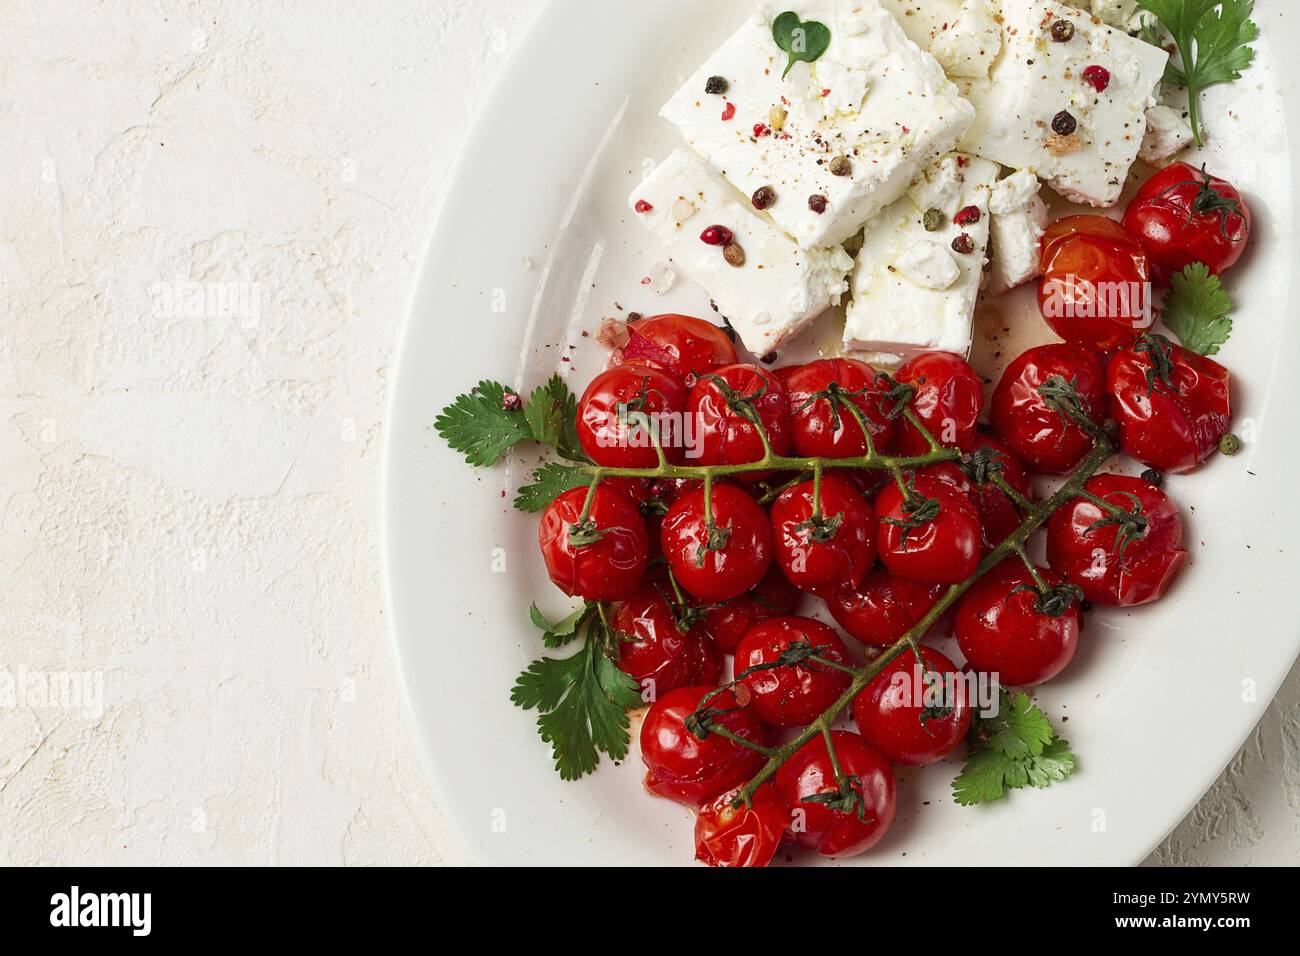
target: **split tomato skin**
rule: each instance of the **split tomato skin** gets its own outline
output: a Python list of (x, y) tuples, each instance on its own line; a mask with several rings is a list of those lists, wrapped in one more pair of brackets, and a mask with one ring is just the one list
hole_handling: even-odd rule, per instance
[(810, 480), (786, 489), (773, 504), (771, 511), (775, 557), (784, 574), (796, 587), (814, 594), (832, 593), (842, 587), (858, 584), (877, 558), (875, 517), (870, 505), (851, 484), (828, 474), (821, 479), (821, 501), (822, 531), (813, 526), (814, 482)]
[(938, 502), (938, 514), (915, 527), (905, 529), (899, 524), (911, 520), (906, 507), (907, 499), (896, 483), (888, 484), (876, 498), (876, 512), (879, 520), (877, 541), (881, 560), (885, 567), (899, 576), (926, 583), (949, 584), (964, 580), (974, 572), (979, 563), (982, 531), (978, 514), (970, 498), (944, 481), (932, 476), (916, 475), (911, 486), (917, 497)]
[[(930, 647), (921, 647), (924, 675), (912, 650), (906, 650), (883, 668), (853, 700), (852, 713), (862, 738), (894, 764), (921, 766), (943, 759), (962, 743), (970, 729), (972, 718), (966, 686), (956, 665), (944, 655)], [(926, 698), (927, 689), (935, 679), (942, 682), (933, 693), (939, 695), (937, 706), (931, 707)]]
[(668, 597), (670, 584), (660, 575), (644, 582), (629, 598), (612, 604), (609, 614), (610, 625), (619, 639), (617, 666), (635, 680), (650, 701), (678, 687), (711, 683), (718, 678), (721, 668), (721, 657), (700, 624), (684, 629)]
[[(1040, 684), (1056, 676), (1070, 663), (1076, 653), (1081, 626), (1081, 615), (1077, 601), (1055, 618), (1036, 610), (1037, 593), (1031, 589), (1034, 583), (1027, 569), (1013, 557), (992, 570), (974, 584), (962, 598), (955, 619), (955, 631), (959, 646), (970, 667), (977, 671), (998, 675), (1001, 684), (1023, 687)], [(1039, 574), (1050, 587), (1064, 583), (1065, 577), (1050, 569), (1039, 569)]]
[(796, 844), (829, 857), (849, 857), (869, 850), (884, 837), (895, 816), (896, 798), (894, 774), (888, 760), (859, 735), (848, 731), (832, 731), (831, 738), (843, 774), (858, 780), (850, 786), (861, 796), (862, 814), (844, 812), (807, 798), (837, 790), (838, 786), (824, 736), (819, 734), (798, 750), (775, 774), (776, 786), (792, 809), (792, 821), (788, 834)]
[[(756, 671), (740, 679), (750, 693), (750, 706), (769, 727), (795, 727), (809, 724), (831, 705), (848, 686), (851, 678), (848, 673), (814, 662), (806, 662)], [(751, 667), (775, 663), (792, 644), (805, 643), (816, 649), (817, 655), (841, 664), (849, 664), (847, 652), (842, 641), (831, 627), (810, 618), (787, 616), (767, 620), (757, 625), (748, 632), (736, 651), (734, 667), (737, 675)]]
[(730, 600), (711, 607), (706, 611), (701, 625), (719, 651), (733, 653), (749, 629), (765, 620), (790, 614), (796, 604), (798, 591), (774, 562), (758, 584), (748, 592)]
[[(942, 445), (956, 447), (964, 451), (971, 449), (984, 396), (983, 380), (966, 361), (954, 354), (938, 351), (921, 353), (903, 364), (894, 375), (896, 382), (912, 385), (916, 391), (910, 406), (915, 416)], [(895, 436), (890, 447), (895, 454), (902, 456), (922, 455), (930, 450), (928, 442), (906, 419), (900, 417), (896, 424)]]
[[(650, 792), (681, 803), (697, 806), (744, 783), (754, 775), (766, 760), (762, 754), (718, 734), (709, 734), (702, 740), (686, 728), (685, 722), (696, 710), (704, 697), (717, 688), (705, 685), (679, 688), (660, 697), (649, 710), (642, 724), (639, 738), (643, 762), (647, 769), (645, 785)], [(716, 723), (746, 740), (766, 746), (766, 733), (756, 714), (748, 708), (740, 708), (732, 690), (721, 693), (711, 701), (710, 708), (732, 711), (715, 718)]]
[[(734, 485), (714, 484), (710, 498), (716, 532), (711, 535), (705, 520), (703, 488), (687, 492), (670, 507), (662, 522), (660, 547), (680, 586), (695, 597), (707, 602), (725, 601), (745, 593), (759, 583), (771, 564), (772, 550), (771, 524), (767, 515), (752, 497)], [(721, 538), (720, 547), (708, 548), (711, 538), (716, 545)]]
[(684, 380), (702, 375), (724, 366), (737, 363), (738, 357), (734, 343), (723, 329), (703, 319), (682, 314), (668, 313), (640, 318), (627, 323), (628, 340), (621, 350), (622, 361), (626, 364), (643, 364), (664, 369)]
[[(582, 449), (593, 462), (607, 467), (652, 468), (658, 464), (658, 457), (648, 432), (631, 422), (620, 420), (620, 406), (634, 406), (654, 419), (655, 414), (680, 415), (686, 408), (688, 393), (680, 378), (661, 369), (635, 365), (619, 365), (602, 372), (592, 380), (578, 402), (576, 429)], [(661, 434), (660, 439), (669, 462), (681, 463), (685, 451), (678, 435)]]
[(924, 618), (942, 594), (943, 585), (918, 582), (896, 575), (884, 568), (871, 570), (857, 587), (844, 588), (824, 600), (835, 621), (851, 636), (868, 646), (884, 647), (894, 643)]
[(1221, 437), (1227, 433), (1231, 417), (1229, 371), (1218, 363), (1157, 336), (1149, 336), (1112, 356), (1107, 366), (1106, 381), (1109, 414), (1118, 424), (1121, 449), (1142, 463), (1168, 473), (1183, 473), (1195, 468), (1217, 450)]
[(1207, 174), (1184, 162), (1176, 162), (1157, 172), (1142, 185), (1126, 209), (1123, 220), (1126, 230), (1138, 239), (1150, 260), (1153, 280), (1167, 286), (1171, 275), (1196, 262), (1205, 264), (1211, 274), (1219, 275), (1240, 260), (1248, 244), (1252, 227), (1251, 212), (1242, 194), (1228, 181)]
[(699, 808), (695, 826), (696, 859), (713, 867), (744, 868), (764, 867), (770, 864), (779, 847), (790, 819), (790, 807), (773, 783), (769, 781), (756, 791), (748, 805), (733, 808), (732, 803), (738, 796), (740, 788), (732, 789)]
[[(777, 378), (762, 368), (751, 364), (734, 364), (716, 369), (701, 377), (690, 391), (687, 407), (694, 426), (694, 446), (688, 453), (694, 465), (734, 465), (755, 462), (764, 458), (764, 448), (757, 426), (728, 402), (728, 393), (749, 400), (765, 429), (774, 454), (786, 455), (791, 447), (789, 402), (784, 388)], [(753, 472), (742, 476), (750, 480), (760, 480), (762, 472)]]
[(575, 545), (570, 541), (571, 529), (580, 518), (588, 492), (586, 487), (570, 489), (556, 498), (543, 512), (538, 531), (539, 545), (550, 579), (566, 594), (596, 601), (613, 601), (629, 597), (639, 586), (645, 574), (649, 547), (645, 523), (637, 507), (627, 495), (602, 483), (595, 488), (588, 518), (590, 529), (604, 534), (589, 544)]
[(1088, 480), (1083, 488), (1093, 495), (1126, 510), (1134, 507), (1135, 499), (1147, 524), (1140, 537), (1123, 547), (1116, 543), (1117, 527), (1112, 524), (1087, 530), (1109, 515), (1093, 502), (1081, 497), (1073, 499), (1056, 512), (1048, 522), (1047, 553), (1050, 566), (1081, 588), (1086, 599), (1096, 604), (1115, 606), (1135, 606), (1159, 599), (1173, 583), (1188, 558), (1182, 543), (1182, 521), (1176, 506), (1161, 490), (1138, 478), (1104, 473)]
[(1029, 349), (1008, 365), (994, 392), (992, 400), (992, 423), (997, 433), (1020, 459), (1032, 469), (1049, 474), (1064, 474), (1079, 464), (1093, 446), (1093, 440), (1079, 424), (1062, 416), (1044, 400), (1037, 388), (1052, 378), (1074, 383), (1083, 409), (1092, 420), (1098, 421), (1105, 408), (1104, 373), (1098, 354), (1080, 346), (1066, 343), (1045, 345)]
[[(792, 414), (792, 443), (796, 454), (803, 457), (844, 458), (865, 456), (869, 450), (861, 427), (851, 409), (844, 406), (849, 402), (861, 412), (874, 446), (878, 448), (884, 447), (893, 435), (895, 424), (883, 407), (888, 388), (878, 380), (876, 370), (864, 362), (845, 358), (817, 360), (796, 368), (784, 381), (789, 397)], [(832, 387), (851, 396), (840, 397), (835, 404), (824, 395)]]

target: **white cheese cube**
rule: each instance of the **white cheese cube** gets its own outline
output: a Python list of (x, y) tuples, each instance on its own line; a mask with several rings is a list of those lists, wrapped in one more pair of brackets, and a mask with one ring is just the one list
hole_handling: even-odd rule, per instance
[[(1002, 0), (1003, 52), (991, 71), (991, 87), (976, 105), (977, 118), (963, 139), (961, 148), (1010, 167), (1034, 172), (1067, 199), (1096, 206), (1111, 206), (1119, 199), (1129, 169), (1136, 158), (1146, 129), (1146, 111), (1152, 104), (1168, 59), (1167, 52), (1098, 22), (1093, 17), (1050, 0)], [(1075, 30), (1064, 43), (1054, 40), (1052, 29), (1057, 20), (1068, 20)], [(1104, 90), (1097, 90), (1086, 72), (1090, 66), (1102, 68), (1108, 78)], [(1054, 130), (1053, 123), (1059, 113), (1064, 115)]]
[(1128, 31), (1136, 29), (1141, 25), (1141, 19), (1138, 0), (1091, 0), (1091, 12), (1105, 23), (1120, 30)]
[(1152, 164), (1159, 164), (1169, 159), (1192, 143), (1194, 139), (1193, 131), (1186, 117), (1186, 109), (1180, 110), (1164, 105), (1155, 105), (1146, 112), (1147, 128), (1141, 146), (1139, 155), (1145, 161)]
[[(913, 188), (868, 225), (852, 278), (852, 301), (847, 310), (844, 340), (846, 349), (868, 352), (867, 360), (892, 365), (920, 351), (941, 350), (967, 355), (971, 345), (973, 316), (982, 276), (989, 233), (989, 199), (999, 171), (995, 163), (954, 153), (935, 164)], [(953, 219), (969, 206), (979, 210), (979, 220), (958, 226)], [(954, 250), (953, 241), (963, 234), (969, 236), (973, 248), (965, 254)]]
[[(747, 349), (762, 357), (807, 326), (828, 307), (838, 303), (848, 287), (847, 275), (854, 262), (840, 246), (803, 250), (692, 152), (678, 148), (628, 198), (634, 214), (664, 243), (676, 268), (706, 291), (721, 314), (729, 320)], [(743, 252), (743, 264), (729, 262), (723, 246), (704, 243), (700, 234), (713, 225), (725, 227)]]
[(990, 199), (990, 227), (991, 265), (985, 276), (984, 291), (991, 295), (997, 295), (1040, 276), (1040, 243), (1048, 222), (1049, 214), (1046, 203), (1038, 196), (1040, 184), (1036, 176), (1026, 171), (1019, 171), (1000, 181), (992, 188)]
[[(804, 248), (826, 247), (847, 240), (867, 221), (904, 192), (920, 171), (951, 150), (975, 114), (933, 58), (913, 44), (879, 0), (764, 0), (756, 14), (716, 51), (661, 110), (661, 115), (677, 126), (687, 142), (747, 197), (763, 186), (774, 190), (777, 198), (768, 211), (773, 220)], [(773, 39), (773, 21), (785, 10), (824, 24), (831, 33), (829, 48), (814, 62), (795, 61), (784, 78), (789, 59)], [(715, 76), (727, 81), (724, 95), (706, 94), (706, 83)]]
[(991, 0), (965, 0), (954, 20), (945, 24), (929, 49), (950, 77), (977, 78), (988, 77), (991, 67), (1001, 50), (1001, 30), (995, 5)]

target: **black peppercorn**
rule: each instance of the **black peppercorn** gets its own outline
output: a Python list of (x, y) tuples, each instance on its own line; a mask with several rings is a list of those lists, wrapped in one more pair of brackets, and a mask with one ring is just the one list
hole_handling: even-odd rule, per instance
[(1072, 114), (1064, 110), (1055, 115), (1051, 124), (1053, 131), (1062, 136), (1069, 136), (1076, 132), (1077, 128), (1077, 120)]
[(1052, 23), (1051, 32), (1054, 41), (1059, 42), (1067, 42), (1073, 38), (1076, 32), (1074, 24), (1070, 20), (1061, 19)]
[(1150, 468), (1143, 471), (1140, 476), (1142, 480), (1156, 487), (1161, 487), (1164, 482), (1164, 475), (1158, 469)]
[(706, 82), (705, 90), (706, 94), (721, 95), (726, 93), (729, 87), (729, 83), (724, 77), (714, 75), (708, 78)]
[(969, 254), (973, 252), (975, 248), (975, 242), (970, 235), (966, 233), (962, 233), (952, 240), (951, 246), (953, 250), (961, 254)]

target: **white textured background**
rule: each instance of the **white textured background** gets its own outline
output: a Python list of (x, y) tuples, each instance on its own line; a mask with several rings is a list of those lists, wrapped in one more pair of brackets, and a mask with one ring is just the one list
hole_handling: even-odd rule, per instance
[[(18, 692), (0, 695), (0, 863), (440, 863), (463, 859), (430, 797), (401, 707), (383, 619), (374, 519), (383, 402), (391, 350), (449, 163), (482, 92), (537, 4), (534, 0), (427, 0), (191, 3), (0, 0), (0, 525), (0, 672)], [(1207, 797), (1154, 856), (1155, 863), (1293, 863), (1300, 854), (1300, 673), (1293, 673), (1259, 729)], [(102, 675), (104, 708), (49, 706), (30, 678), (84, 672)], [(172, 300), (192, 287), (233, 295), (232, 304), (187, 308)]]

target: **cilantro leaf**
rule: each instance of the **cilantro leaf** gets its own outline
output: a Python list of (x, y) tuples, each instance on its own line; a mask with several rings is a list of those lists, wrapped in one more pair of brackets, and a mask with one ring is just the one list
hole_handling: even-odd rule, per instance
[(1029, 785), (1038, 788), (1048, 787), (1052, 782), (1060, 781), (1071, 775), (1076, 767), (1076, 758), (1069, 748), (1069, 742), (1063, 738), (1057, 737), (1048, 744), (1040, 754), (1027, 761), (1027, 773)]
[(1214, 355), (1229, 337), (1233, 323), (1228, 316), (1232, 309), (1232, 302), (1222, 287), (1218, 277), (1211, 275), (1205, 264), (1193, 263), (1171, 276), (1170, 289), (1163, 303), (1162, 317), (1166, 326), (1178, 337), (1183, 347), (1202, 355)]
[(575, 466), (554, 462), (549, 462), (534, 470), (532, 476), (533, 482), (519, 488), (513, 503), (515, 508), (526, 512), (535, 513), (543, 510), (559, 495), (572, 488), (588, 485), (592, 480), (592, 475)]
[(1002, 798), (1008, 790), (1030, 786), (1041, 788), (1068, 777), (1077, 765), (1067, 741), (1056, 736), (1046, 715), (1022, 691), (1013, 696), (1003, 689), (1000, 694), (998, 714), (987, 718), (979, 718), (974, 733), (975, 744), (961, 772), (953, 782), (953, 799), (960, 805), (967, 806), (996, 801)]
[(596, 612), (595, 602), (584, 602), (584, 604), (569, 615), (554, 624), (550, 623), (542, 614), (535, 603), (530, 606), (530, 621), (543, 632), (543, 645), (548, 648), (555, 648), (563, 646), (573, 640), (579, 633), (582, 625), (588, 621)]
[(484, 380), (468, 393), (460, 395), (444, 409), (433, 425), (453, 449), (464, 454), (469, 464), (479, 466), (493, 465), (512, 445), (531, 437), (532, 432), (520, 406), (517, 394), (499, 383)]
[(1247, 45), (1259, 37), (1258, 27), (1251, 19), (1255, 0), (1138, 0), (1142, 8), (1155, 15), (1174, 40), (1180, 63), (1177, 67), (1172, 62), (1167, 66), (1164, 82), (1187, 87), (1189, 99), (1189, 120), (1198, 146), (1204, 145), (1198, 119), (1199, 93), (1207, 87), (1237, 80), (1253, 61), (1254, 51)]
[(638, 687), (631, 677), (618, 669), (589, 636), (582, 648), (573, 656), (561, 659), (543, 658), (535, 661), (519, 676), (511, 693), (511, 700), (523, 709), (539, 709), (538, 730), (543, 740), (551, 744), (556, 767), (562, 779), (573, 780), (595, 770), (602, 751), (617, 761), (627, 756), (629, 744), (627, 709), (641, 704)]
[(996, 801), (1004, 797), (1008, 768), (1014, 762), (1003, 754), (990, 750), (980, 750), (970, 755), (962, 771), (953, 782), (954, 801), (963, 806), (969, 806)]
[(775, 18), (772, 29), (774, 42), (789, 58), (782, 76), (783, 80), (798, 61), (813, 63), (821, 57), (829, 47), (831, 40), (831, 30), (824, 24), (816, 20), (802, 21), (796, 11), (785, 11)]
[(577, 399), (557, 373), (543, 385), (532, 392), (523, 411), (534, 439), (555, 448), (560, 454), (571, 460), (585, 460), (577, 435), (576, 426)]

